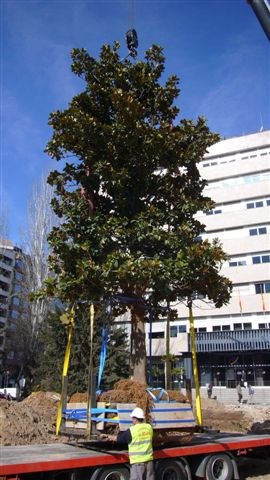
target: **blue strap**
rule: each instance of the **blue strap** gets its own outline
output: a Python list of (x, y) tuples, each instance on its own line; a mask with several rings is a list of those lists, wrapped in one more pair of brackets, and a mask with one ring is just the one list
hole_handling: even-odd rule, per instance
[[(104, 321), (102, 329), (102, 340), (100, 358), (100, 362), (98, 375), (97, 390), (99, 390), (103, 371), (104, 369), (106, 358), (107, 353), (108, 337), (109, 334), (108, 327), (106, 327), (106, 313), (107, 305), (105, 301), (104, 306)], [(112, 309), (112, 305), (110, 302), (110, 317), (111, 315)]]
[(150, 305), (149, 320), (150, 325), (149, 340), (149, 382), (151, 387), (153, 387), (153, 372), (152, 355), (152, 322), (153, 318), (152, 313), (152, 309)]

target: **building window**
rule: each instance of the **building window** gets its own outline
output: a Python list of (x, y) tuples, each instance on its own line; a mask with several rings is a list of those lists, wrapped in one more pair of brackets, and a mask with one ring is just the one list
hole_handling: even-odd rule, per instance
[(266, 202), (267, 206), (270, 206), (270, 199), (267, 199)]
[(233, 324), (234, 331), (235, 330), (242, 330), (242, 324), (240, 323), (237, 323)]
[(253, 264), (268, 263), (270, 263), (270, 255), (258, 255), (260, 256), (256, 256), (252, 257), (252, 260)]
[(201, 327), (197, 330), (200, 332), (206, 332), (207, 331), (206, 327)]
[(5, 277), (8, 278), (12, 277), (11, 276), (11, 271), (9, 270), (4, 269), (6, 268), (0, 268), (0, 274)]
[(256, 283), (255, 286), (255, 293), (258, 294), (266, 293), (270, 293), (270, 282), (264, 282), (260, 283)]
[(0, 281), (0, 288), (5, 291), (8, 292), (9, 290), (9, 284), (8, 284), (4, 282)]
[(11, 266), (12, 264), (12, 260), (11, 258), (4, 255), (0, 255), (0, 261), (1, 261), (7, 265)]
[(13, 297), (12, 303), (14, 304), (12, 305), (19, 306), (20, 305), (20, 301), (19, 297)]
[(252, 324), (250, 323), (244, 323), (243, 326), (244, 330), (251, 330), (252, 328)]
[(221, 331), (221, 327), (219, 326), (213, 326), (213, 332), (220, 331)]
[(246, 261), (244, 260), (240, 260), (238, 261), (230, 261), (229, 264), (230, 267), (240, 266), (244, 266), (246, 265)]
[(249, 235), (251, 236), (262, 235), (267, 233), (267, 231), (266, 227), (260, 227), (258, 228), (254, 228), (249, 230)]
[(171, 326), (170, 329), (170, 337), (177, 337), (177, 326)]
[(6, 296), (2, 295), (0, 295), (0, 305), (4, 305), (8, 303), (7, 300), (8, 300)]
[(223, 325), (222, 327), (222, 331), (230, 331), (231, 327), (230, 329), (230, 325)]
[(263, 201), (258, 201), (254, 202), (250, 202), (246, 204), (248, 210), (249, 209), (258, 208), (263, 207)]
[(187, 330), (186, 325), (180, 325), (178, 326), (179, 332), (180, 333), (185, 333)]
[[(164, 338), (164, 332), (152, 332), (152, 339)], [(151, 334), (149, 332), (149, 338), (151, 338)]]
[(222, 210), (220, 209), (216, 209), (214, 210), (209, 210), (206, 214), (206, 215), (210, 215), (221, 214), (222, 212)]
[(259, 323), (258, 326), (259, 329), (266, 329), (267, 327), (266, 323)]

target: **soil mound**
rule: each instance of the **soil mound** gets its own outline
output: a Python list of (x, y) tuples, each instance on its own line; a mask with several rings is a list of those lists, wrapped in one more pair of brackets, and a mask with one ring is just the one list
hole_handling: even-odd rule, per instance
[[(55, 436), (55, 428), (59, 395), (54, 392), (35, 392), (21, 402), (11, 401), (0, 399), (0, 445), (16, 445), (39, 444), (70, 441), (68, 436)], [(236, 405), (226, 406), (213, 399), (201, 398), (202, 404), (203, 425), (212, 429), (226, 432), (253, 433), (270, 433), (270, 406), (254, 405)], [(121, 398), (127, 403), (134, 402), (144, 407), (145, 386), (129, 381), (122, 381), (117, 384), (117, 393), (116, 399)], [(167, 438), (159, 437), (159, 443), (189, 442), (189, 437), (180, 438), (175, 432)], [(86, 402), (86, 393), (78, 393), (71, 397), (73, 401)], [(179, 391), (168, 394), (172, 400), (178, 400)], [(106, 392), (110, 399), (115, 393)]]
[(15, 402), (2, 399), (0, 402), (0, 441), (2, 445), (11, 445), (40, 444), (60, 440), (54, 435), (58, 400), (43, 392), (37, 392), (31, 395), (21, 402)]

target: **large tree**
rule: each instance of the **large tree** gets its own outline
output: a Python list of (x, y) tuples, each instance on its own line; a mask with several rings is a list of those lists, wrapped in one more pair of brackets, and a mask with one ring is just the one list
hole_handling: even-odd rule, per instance
[(61, 169), (50, 172), (49, 183), (54, 186), (56, 193), (53, 203), (54, 212), (64, 219), (60, 226), (53, 229), (49, 239), (53, 252), (49, 261), (57, 277), (47, 281), (47, 291), (56, 294), (65, 302), (100, 300), (103, 296), (122, 295), (131, 312), (132, 323), (131, 346), (131, 362), (134, 379), (145, 381), (145, 352), (144, 323), (147, 313), (146, 305), (189, 297), (196, 291), (212, 300), (217, 307), (229, 300), (230, 282), (218, 273), (225, 256), (219, 243), (201, 242), (199, 238), (205, 227), (193, 217), (199, 210), (206, 211), (213, 206), (213, 201), (203, 196), (205, 181), (200, 177), (198, 166), (209, 146), (218, 141), (218, 136), (210, 132), (203, 117), (194, 122), (186, 119), (178, 120), (179, 109), (174, 103), (179, 94), (178, 78), (174, 75), (161, 82), (166, 62), (160, 46), (153, 46), (146, 52), (144, 61), (120, 60), (119, 43), (112, 46), (104, 45), (98, 59), (91, 57), (85, 49), (73, 49), (72, 54), (72, 71), (84, 81), (84, 90), (74, 97), (65, 110), (51, 113), (49, 123), (53, 129), (53, 135), (47, 146), (47, 153), (57, 161), (65, 161)]

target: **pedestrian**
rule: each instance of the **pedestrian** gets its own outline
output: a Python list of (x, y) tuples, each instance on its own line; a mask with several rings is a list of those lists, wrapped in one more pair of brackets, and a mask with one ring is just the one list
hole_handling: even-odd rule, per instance
[(253, 401), (254, 391), (253, 386), (252, 388), (251, 384), (248, 383), (247, 385), (247, 389), (249, 398), (249, 402), (250, 404), (254, 402), (251, 401)]
[(151, 425), (145, 422), (145, 416), (143, 410), (140, 408), (136, 407), (130, 415), (132, 420), (133, 425), (127, 430), (118, 434), (116, 438), (117, 443), (128, 444), (129, 458), (131, 467), (130, 470), (130, 480), (154, 480), (155, 476), (154, 473), (153, 450), (153, 429)]
[(209, 383), (207, 387), (207, 394), (209, 399), (211, 399), (213, 388), (213, 387), (212, 383)]
[(236, 387), (238, 397), (238, 401), (240, 405), (242, 402), (242, 396), (243, 398), (242, 391), (242, 387), (240, 382), (239, 382)]

